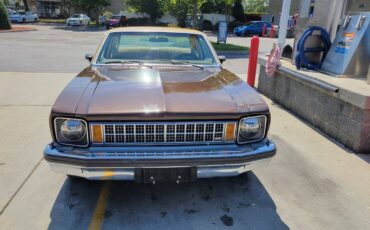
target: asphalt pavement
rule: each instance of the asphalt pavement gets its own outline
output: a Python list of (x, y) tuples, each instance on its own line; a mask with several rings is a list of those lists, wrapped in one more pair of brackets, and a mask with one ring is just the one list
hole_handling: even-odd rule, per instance
[[(331, 140), (267, 98), (265, 99), (271, 110), (272, 122), (269, 137), (275, 141), (278, 147), (278, 153), (269, 166), (234, 178), (220, 178), (201, 180), (191, 184), (169, 184), (147, 185), (116, 181), (98, 182), (82, 180), (70, 180), (64, 175), (53, 173), (42, 158), (42, 151), (46, 143), (50, 141), (48, 118), (51, 106), (59, 93), (78, 71), (88, 65), (84, 57), (85, 53), (94, 53), (105, 31), (99, 29), (69, 28), (62, 26), (34, 26), (39, 30), (30, 32), (0, 34), (0, 196), (0, 229), (182, 229), (368, 229), (370, 225), (370, 159), (368, 155), (355, 154)], [(248, 60), (244, 58), (228, 59), (224, 66), (240, 76), (245, 76)], [(247, 42), (248, 38), (237, 38), (230, 37), (229, 42)], [(274, 41), (269, 39), (267, 46)]]

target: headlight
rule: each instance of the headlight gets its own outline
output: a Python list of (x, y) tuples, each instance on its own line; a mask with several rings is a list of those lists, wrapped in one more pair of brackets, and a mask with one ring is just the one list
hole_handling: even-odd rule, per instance
[(84, 147), (88, 145), (87, 125), (85, 121), (81, 119), (65, 118), (56, 118), (54, 121), (55, 135), (56, 139), (60, 144), (76, 146), (80, 146)]
[(265, 136), (266, 130), (267, 121), (267, 117), (263, 115), (262, 116), (248, 117), (241, 119), (239, 123), (238, 139), (237, 140), (239, 144), (249, 143), (258, 141), (262, 140)]

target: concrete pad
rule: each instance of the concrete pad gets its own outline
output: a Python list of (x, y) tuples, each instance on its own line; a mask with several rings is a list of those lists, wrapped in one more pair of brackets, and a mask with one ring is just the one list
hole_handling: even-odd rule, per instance
[(13, 202), (9, 205), (4, 213), (0, 217), (0, 225), (2, 229), (47, 229), (50, 222), (50, 210), (52, 209), (55, 199), (60, 191), (66, 176), (51, 173), (46, 162), (42, 161), (38, 168), (24, 186), (19, 192)]
[(348, 150), (343, 148), (306, 124), (270, 101), (265, 99), (269, 104), (272, 115), (272, 123), (270, 131), (270, 137), (275, 140), (278, 147), (278, 153), (268, 168), (262, 168), (254, 171), (271, 196), (278, 208), (278, 212), (286, 224), (293, 229), (366, 229), (370, 224), (370, 163)]
[(1, 148), (0, 153), (0, 212), (2, 212), (6, 205), (18, 190), (26, 179), (38, 164), (42, 158), (42, 153), (45, 146), (50, 140), (49, 117), (51, 106), (60, 92), (71, 79), (73, 75), (69, 74), (44, 74), (0, 73), (0, 121), (1, 133), (0, 144)]
[(70, 73), (58, 73), (60, 74), (52, 73), (35, 73), (13, 72), (0, 72), (0, 106), (14, 106), (18, 105), (25, 106), (33, 106), (31, 105), (40, 106), (49, 106), (53, 105), (54, 101), (61, 91), (76, 74)]

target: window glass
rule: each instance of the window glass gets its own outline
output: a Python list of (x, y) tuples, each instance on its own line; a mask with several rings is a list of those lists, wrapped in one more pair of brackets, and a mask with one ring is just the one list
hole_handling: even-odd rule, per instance
[(106, 40), (98, 56), (97, 63), (101, 64), (114, 61), (140, 61), (148, 63), (163, 63), (177, 61), (185, 61), (193, 64), (210, 65), (215, 65), (216, 63), (212, 53), (207, 43), (201, 35), (188, 34), (182, 33), (154, 32), (116, 32), (110, 34)]

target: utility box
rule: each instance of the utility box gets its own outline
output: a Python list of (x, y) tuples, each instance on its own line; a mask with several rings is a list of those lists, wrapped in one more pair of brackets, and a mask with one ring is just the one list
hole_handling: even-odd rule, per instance
[(322, 65), (321, 69), (325, 72), (339, 77), (368, 78), (368, 74), (370, 62), (370, 12), (361, 12), (354, 15), (349, 15), (345, 17), (343, 24), (340, 28), (330, 49)]

